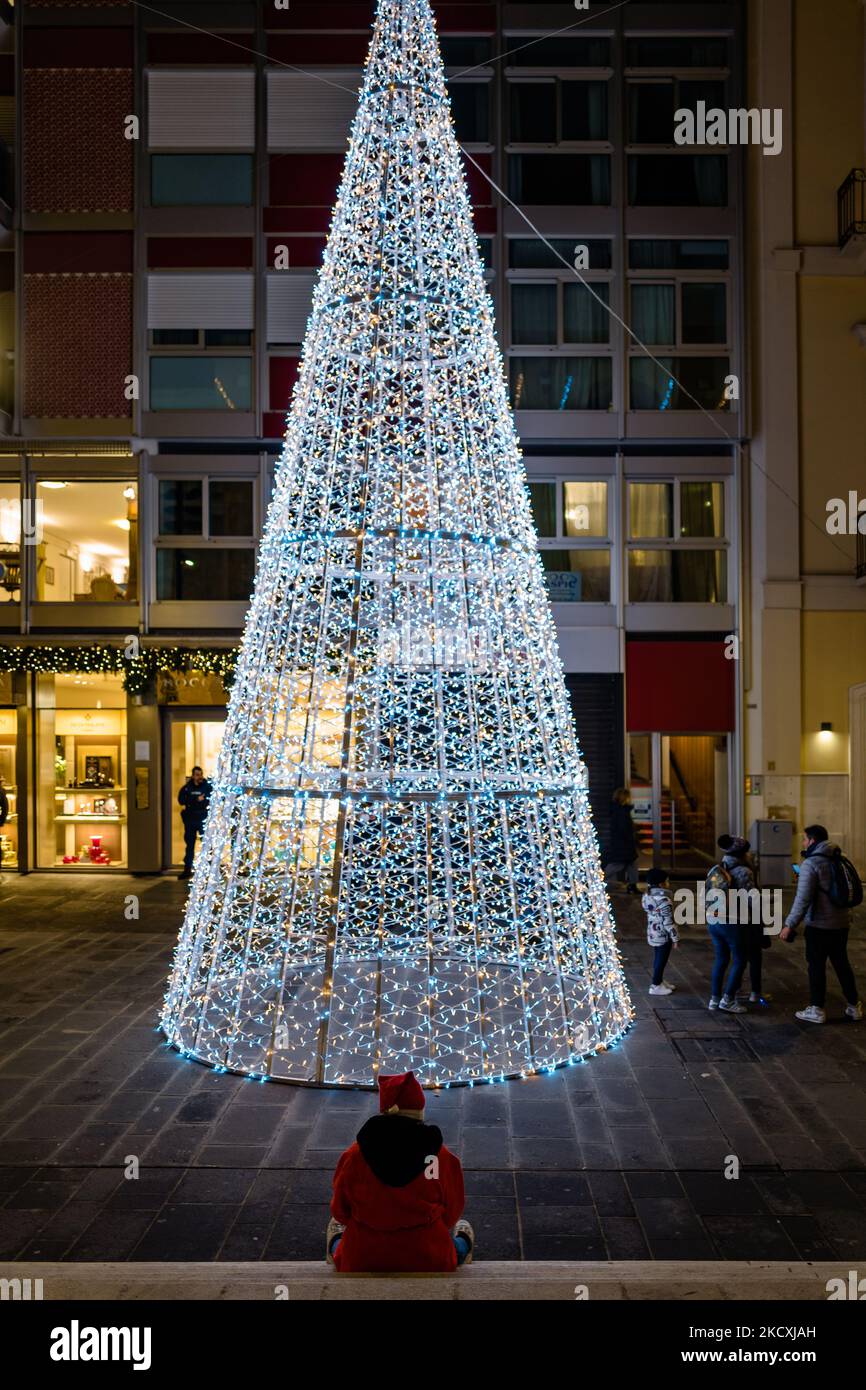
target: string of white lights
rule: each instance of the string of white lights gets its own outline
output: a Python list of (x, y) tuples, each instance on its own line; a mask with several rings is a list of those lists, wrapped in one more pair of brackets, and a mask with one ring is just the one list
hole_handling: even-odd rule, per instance
[(573, 1062), (617, 1041), (631, 1017), (531, 515), (525, 472), (517, 442), (428, 0), (380, 0), (364, 84), (306, 337), (231, 698), (208, 821), (165, 1003), (162, 1024), (171, 1043), (204, 1061), (252, 1075), (319, 1084), (370, 1085), (378, 1073), (413, 1069), (427, 1086), (494, 1080)]

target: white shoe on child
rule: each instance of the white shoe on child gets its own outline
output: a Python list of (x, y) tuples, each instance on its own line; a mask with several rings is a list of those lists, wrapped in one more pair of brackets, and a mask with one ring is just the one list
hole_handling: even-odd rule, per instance
[(662, 983), (660, 984), (651, 984), (648, 991), (650, 995), (670, 995), (673, 991), (673, 987)]

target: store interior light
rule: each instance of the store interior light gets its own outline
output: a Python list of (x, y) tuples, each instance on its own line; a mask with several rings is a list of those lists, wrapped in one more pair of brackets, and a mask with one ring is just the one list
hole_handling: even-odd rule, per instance
[(123, 489), (123, 497), (127, 500), (135, 500), (136, 494), (135, 488), (130, 485)]
[(39, 485), (44, 488), (54, 490), (58, 490), (66, 488), (68, 485), (65, 481), (55, 480), (40, 480)]
[(820, 737), (825, 740), (832, 738), (833, 732), (833, 726), (831, 721), (823, 721), (820, 726)]
[(125, 531), (130, 531), (130, 521), (125, 518), (118, 519), (113, 520), (112, 524), (116, 527)]

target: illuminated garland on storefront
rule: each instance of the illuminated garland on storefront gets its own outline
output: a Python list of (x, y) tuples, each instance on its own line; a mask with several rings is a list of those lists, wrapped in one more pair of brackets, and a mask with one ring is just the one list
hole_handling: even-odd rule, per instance
[(617, 1041), (631, 1016), (539, 554), (444, 78), (428, 0), (381, 0), (340, 192), (314, 300), (239, 659), (205, 832), (161, 1020), (167, 1037), (181, 1052), (256, 1077), (329, 1085), (372, 1085), (378, 1073), (413, 1069), (426, 1086), (493, 1081), (574, 1062)]
[(184, 673), (192, 672), (219, 677), (225, 687), (229, 688), (234, 677), (238, 656), (237, 648), (216, 649), (181, 647), (151, 647), (137, 646), (137, 653), (128, 643), (123, 646), (0, 646), (0, 672), (20, 673), (31, 672), (39, 673), (122, 674), (124, 687), (129, 695), (141, 695), (152, 689), (157, 677), (161, 672)]

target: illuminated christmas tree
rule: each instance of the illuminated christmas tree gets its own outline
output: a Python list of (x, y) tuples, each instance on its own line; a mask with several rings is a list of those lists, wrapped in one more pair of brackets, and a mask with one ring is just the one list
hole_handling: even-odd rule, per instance
[(552, 1068), (611, 1044), (631, 1018), (530, 511), (528, 491), (509, 404), (428, 0), (381, 0), (343, 178), (313, 305), (237, 667), (211, 805), (163, 1013), (165, 1034), (182, 1051), (219, 1067), (259, 1076), (324, 1084), (372, 1084), (377, 1073), (413, 1069), (425, 1085), (498, 1078)]

